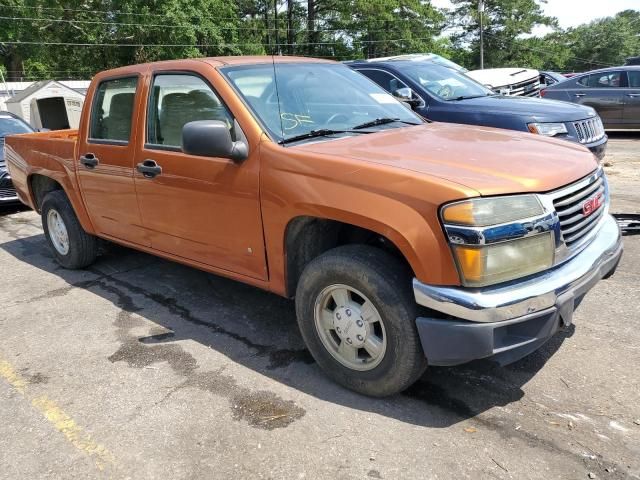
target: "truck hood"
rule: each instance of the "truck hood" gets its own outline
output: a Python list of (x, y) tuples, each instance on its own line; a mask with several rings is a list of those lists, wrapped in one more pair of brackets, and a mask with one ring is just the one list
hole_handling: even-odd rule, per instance
[(536, 121), (557, 122), (568, 122), (587, 119), (596, 115), (595, 109), (589, 107), (567, 102), (520, 96), (493, 95), (484, 97), (466, 99), (455, 102), (456, 107), (460, 107), (469, 112), (480, 112), (484, 114), (508, 114), (521, 116), (534, 117)]
[(597, 163), (593, 155), (584, 147), (568, 142), (515, 131), (473, 126), (441, 123), (433, 123), (412, 127), (390, 129), (375, 133), (305, 144), (290, 148), (302, 149), (319, 154), (342, 157), (394, 167), (447, 180), (475, 190), (481, 195), (490, 195), (550, 191), (571, 183), (589, 174), (597, 168)]
[(494, 69), (475, 70), (465, 73), (469, 76), (480, 83), (491, 86), (491, 88), (496, 88), (515, 84), (536, 78), (540, 75), (537, 70), (520, 68), (496, 68)]

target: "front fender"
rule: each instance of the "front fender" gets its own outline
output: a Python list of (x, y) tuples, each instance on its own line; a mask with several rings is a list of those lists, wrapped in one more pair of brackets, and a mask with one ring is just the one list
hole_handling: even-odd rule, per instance
[(417, 173), (373, 164), (363, 166), (348, 160), (328, 158), (276, 146), (262, 148), (261, 200), (271, 287), (277, 293), (286, 294), (286, 231), (291, 221), (301, 215), (336, 221), (367, 229), (385, 237), (397, 247), (411, 266), (417, 278), (427, 284), (444, 285), (459, 285), (459, 279), (453, 260), (438, 219), (438, 209), (441, 203), (473, 195), (459, 187), (455, 188), (441, 180), (427, 181)]

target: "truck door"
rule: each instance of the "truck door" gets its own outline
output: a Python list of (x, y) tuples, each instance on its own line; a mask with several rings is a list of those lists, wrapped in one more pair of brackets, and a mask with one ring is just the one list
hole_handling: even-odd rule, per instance
[(151, 242), (154, 249), (217, 268), (260, 279), (267, 277), (261, 214), (259, 200), (259, 160), (257, 151), (251, 152), (249, 158), (238, 164), (229, 159), (194, 156), (182, 152), (182, 127), (192, 120), (219, 120), (226, 123), (235, 135), (234, 119), (230, 111), (203, 75), (193, 72), (158, 71), (154, 74), (149, 87), (145, 139), (136, 155), (135, 183), (143, 222), (151, 237)]
[(83, 125), (79, 135), (79, 155), (77, 169), (82, 196), (94, 226), (99, 234), (145, 246), (150, 246), (150, 241), (143, 227), (138, 206), (133, 175), (134, 160), (135, 124), (139, 77), (136, 73), (129, 76), (100, 81), (93, 94), (88, 97), (92, 99), (90, 117)]

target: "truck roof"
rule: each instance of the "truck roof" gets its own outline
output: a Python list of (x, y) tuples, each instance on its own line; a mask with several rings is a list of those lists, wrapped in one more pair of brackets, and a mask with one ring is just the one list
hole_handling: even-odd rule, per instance
[(111, 76), (115, 74), (119, 75), (134, 71), (139, 72), (152, 65), (159, 65), (172, 63), (178, 65), (181, 63), (196, 62), (204, 62), (216, 67), (235, 65), (246, 65), (272, 63), (272, 62), (279, 63), (338, 63), (334, 61), (325, 59), (296, 56), (268, 55), (262, 55), (260, 56), (226, 56), (169, 60), (132, 65), (119, 67), (101, 72), (100, 76), (106, 75)]

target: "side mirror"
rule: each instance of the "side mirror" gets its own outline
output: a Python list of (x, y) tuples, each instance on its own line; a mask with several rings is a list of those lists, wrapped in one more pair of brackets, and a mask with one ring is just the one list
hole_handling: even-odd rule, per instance
[(421, 101), (416, 97), (412, 89), (408, 87), (404, 87), (398, 89), (393, 92), (393, 96), (398, 100), (407, 104), (411, 107), (414, 108), (420, 105)]
[(201, 156), (227, 158), (237, 162), (244, 160), (248, 157), (248, 145), (243, 141), (233, 141), (229, 129), (228, 125), (224, 122), (216, 120), (200, 120), (187, 123), (183, 126), (182, 133), (182, 149), (184, 153)]

